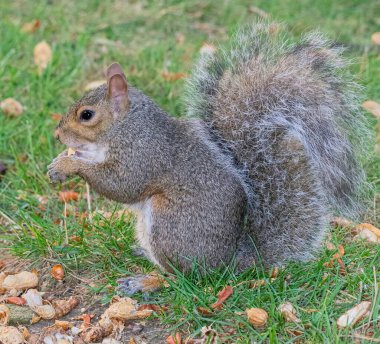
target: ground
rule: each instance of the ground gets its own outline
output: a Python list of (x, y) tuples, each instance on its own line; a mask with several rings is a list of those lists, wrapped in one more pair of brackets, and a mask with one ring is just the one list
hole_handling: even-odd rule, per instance
[[(48, 280), (51, 266), (57, 263), (63, 264), (67, 275), (67, 284), (85, 288), (89, 300), (98, 300), (105, 305), (115, 292), (115, 281), (119, 277), (153, 270), (153, 266), (143, 259), (134, 257), (132, 253), (134, 218), (128, 214), (119, 216), (119, 206), (93, 194), (91, 203), (93, 216), (90, 221), (85, 184), (77, 178), (57, 187), (50, 185), (46, 177), (46, 165), (64, 148), (52, 136), (58, 114), (64, 113), (73, 100), (80, 96), (89, 82), (102, 79), (105, 67), (116, 60), (126, 69), (128, 81), (140, 88), (173, 116), (184, 114), (182, 95), (185, 75), (189, 72), (202, 44), (223, 42), (240, 25), (265, 17), (283, 22), (296, 37), (306, 30), (318, 28), (348, 48), (346, 53), (354, 59), (352, 69), (357, 81), (365, 87), (363, 99), (380, 100), (380, 49), (371, 44), (371, 34), (380, 29), (380, 3), (368, 0), (328, 1), (250, 1), (246, 0), (224, 1), (84, 1), (17, 1), (0, 3), (0, 78), (1, 82), (0, 101), (11, 96), (24, 106), (24, 112), (15, 118), (0, 113), (0, 161), (8, 168), (0, 178), (0, 260), (5, 259), (5, 251), (28, 261), (28, 267), (36, 267)], [(339, 227), (331, 228), (328, 247), (324, 247), (316, 260), (301, 264), (289, 264), (273, 279), (271, 273), (258, 267), (237, 277), (227, 269), (200, 278), (196, 272), (187, 276), (178, 273), (161, 292), (136, 296), (140, 303), (151, 303), (168, 306), (167, 311), (154, 317), (145, 327), (159, 328), (161, 341), (171, 333), (180, 332), (183, 337), (199, 337), (203, 326), (209, 326), (221, 336), (221, 342), (242, 343), (258, 342), (287, 343), (293, 342), (332, 343), (371, 342), (380, 337), (378, 320), (380, 298), (376, 281), (380, 278), (380, 246), (354, 240), (351, 230)], [(365, 168), (373, 187), (364, 220), (378, 226), (379, 218), (380, 160), (370, 148)], [(371, 317), (352, 329), (337, 329), (336, 320), (344, 311), (364, 300), (372, 301)], [(53, 60), (40, 76), (34, 63), (33, 48), (43, 40), (53, 48)], [(247, 321), (244, 310), (252, 307), (261, 307), (269, 313), (269, 321), (264, 330), (255, 330)], [(209, 316), (199, 312), (199, 307), (207, 307), (215, 302), (217, 293), (227, 285), (231, 285), (235, 290), (221, 310)], [(294, 304), (301, 320), (298, 324), (285, 323), (276, 309), (285, 300)], [(324, 266), (338, 250), (339, 243), (346, 251), (342, 259), (347, 273), (343, 274), (338, 264), (328, 267)], [(80, 200), (66, 204), (58, 200), (60, 190), (72, 190), (80, 194)], [(34, 21), (36, 28), (35, 32), (24, 32), (23, 25)], [(251, 281), (265, 279), (265, 285), (253, 289)], [(374, 132), (376, 120), (368, 114), (369, 125)]]

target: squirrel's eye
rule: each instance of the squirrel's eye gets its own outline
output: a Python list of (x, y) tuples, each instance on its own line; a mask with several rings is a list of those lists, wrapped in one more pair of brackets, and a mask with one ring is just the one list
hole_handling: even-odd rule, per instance
[(89, 120), (94, 116), (95, 112), (91, 110), (85, 109), (87, 110), (83, 110), (80, 114), (80, 120), (84, 121), (88, 121)]

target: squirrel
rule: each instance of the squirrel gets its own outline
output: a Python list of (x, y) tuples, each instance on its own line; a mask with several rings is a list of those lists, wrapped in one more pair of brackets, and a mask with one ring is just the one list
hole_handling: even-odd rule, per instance
[[(293, 43), (276, 23), (256, 23), (237, 32), (230, 46), (202, 53), (186, 86), (186, 117), (172, 118), (143, 93), (129, 84), (119, 64), (113, 63), (106, 71), (107, 83), (86, 94), (69, 109), (56, 128), (55, 137), (76, 152), (70, 156), (66, 150), (55, 158), (48, 168), (48, 174), (52, 182), (62, 182), (70, 176), (79, 175), (97, 192), (107, 198), (124, 204), (137, 214), (136, 232), (138, 241), (148, 258), (163, 270), (171, 271), (174, 264), (186, 273), (196, 261), (210, 269), (235, 261), (238, 272), (252, 266), (259, 259), (266, 265), (282, 264), (288, 261), (308, 261), (314, 257), (321, 245), (331, 216), (338, 214), (353, 218), (360, 212), (361, 197), (365, 176), (360, 159), (366, 123), (357, 101), (358, 88), (347, 71), (347, 61), (342, 55), (343, 49), (317, 32), (311, 32)], [(139, 289), (132, 283), (123, 283), (127, 292)]]

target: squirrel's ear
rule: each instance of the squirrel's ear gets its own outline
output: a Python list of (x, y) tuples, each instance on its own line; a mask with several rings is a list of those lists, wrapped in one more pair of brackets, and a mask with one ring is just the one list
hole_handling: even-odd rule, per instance
[(124, 111), (128, 109), (128, 87), (126, 78), (119, 64), (118, 63), (114, 63), (108, 67), (106, 74), (107, 78), (108, 92), (108, 97), (111, 102), (114, 103), (118, 110)]

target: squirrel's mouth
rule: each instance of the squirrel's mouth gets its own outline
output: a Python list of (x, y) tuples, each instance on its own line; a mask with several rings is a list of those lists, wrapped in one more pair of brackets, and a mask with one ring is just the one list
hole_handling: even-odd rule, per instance
[(83, 145), (80, 145), (75, 148), (71, 147), (68, 148), (67, 155), (70, 156), (88, 161), (95, 162), (99, 163), (104, 161), (108, 149), (104, 146), (95, 144), (87, 144)]

